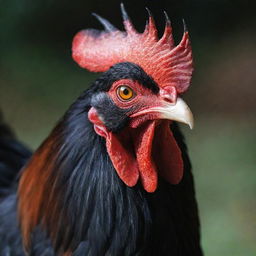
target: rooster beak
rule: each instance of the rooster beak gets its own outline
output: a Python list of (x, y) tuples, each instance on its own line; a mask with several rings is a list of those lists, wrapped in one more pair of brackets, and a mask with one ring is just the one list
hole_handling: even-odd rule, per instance
[(193, 115), (190, 109), (186, 103), (182, 99), (178, 97), (176, 103), (177, 104), (166, 102), (165, 100), (161, 106), (153, 107), (138, 112), (131, 116), (133, 117), (151, 113), (152, 114), (157, 114), (159, 119), (166, 119), (181, 122), (186, 124), (189, 125), (190, 129), (193, 129), (194, 124), (194, 120)]
[(188, 125), (189, 125), (190, 129), (193, 129), (194, 125), (194, 120), (193, 115), (190, 109), (186, 103), (185, 102), (185, 101), (178, 97), (175, 105), (169, 103), (165, 103), (165, 106), (161, 107), (156, 107), (155, 109), (157, 110), (158, 108), (158, 113), (159, 113), (161, 118), (163, 119), (167, 119), (176, 121), (184, 123)]

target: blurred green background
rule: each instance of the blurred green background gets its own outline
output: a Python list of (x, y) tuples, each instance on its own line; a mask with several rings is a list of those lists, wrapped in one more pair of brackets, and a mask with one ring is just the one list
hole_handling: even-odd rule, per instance
[[(256, 109), (256, 2), (243, 0), (172, 0), (166, 1), (148, 0), (134, 1), (123, 1), (139, 32), (143, 30), (146, 18), (145, 5), (152, 10), (161, 34), (164, 22), (163, 10), (167, 11), (172, 21), (175, 39), (179, 41), (182, 34), (182, 18), (185, 18), (191, 37), (195, 66), (195, 71), (191, 87), (185, 98), (193, 111), (195, 118), (195, 127), (193, 131), (183, 127), (193, 164), (202, 226), (202, 243), (205, 255), (212, 256), (251, 256), (256, 255), (256, 121), (255, 113)], [(120, 1), (52, 0), (0, 0), (0, 105), (6, 120), (15, 130), (19, 138), (32, 148), (36, 149), (68, 107), (97, 76), (79, 68), (71, 59), (71, 41), (75, 33), (81, 29), (91, 27), (100, 29), (101, 27), (90, 13), (95, 12), (112, 21), (117, 27), (122, 28), (119, 6)]]

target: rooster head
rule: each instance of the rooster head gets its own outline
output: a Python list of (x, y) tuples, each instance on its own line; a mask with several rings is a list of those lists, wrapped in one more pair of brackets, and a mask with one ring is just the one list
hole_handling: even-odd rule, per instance
[(193, 116), (187, 104), (181, 99), (180, 94), (184, 93), (189, 87), (193, 69), (192, 64), (192, 53), (187, 30), (185, 28), (181, 42), (175, 46), (170, 22), (166, 13), (166, 24), (163, 36), (158, 40), (158, 33), (152, 16), (149, 11), (149, 19), (143, 33), (138, 33), (134, 28), (122, 4), (121, 7), (124, 22), (125, 32), (120, 31), (102, 17), (95, 15), (105, 28), (104, 31), (89, 29), (81, 31), (73, 39), (73, 58), (80, 66), (94, 72), (104, 72), (96, 81), (93, 88), (94, 92), (91, 97), (91, 107), (88, 113), (88, 118), (94, 126), (95, 132), (106, 139), (106, 145), (108, 153), (118, 175), (127, 186), (135, 186), (139, 180), (147, 192), (155, 192), (159, 174), (172, 184), (177, 184), (181, 181), (183, 174), (183, 162), (181, 152), (170, 129), (171, 122), (178, 121), (187, 124), (193, 128)]

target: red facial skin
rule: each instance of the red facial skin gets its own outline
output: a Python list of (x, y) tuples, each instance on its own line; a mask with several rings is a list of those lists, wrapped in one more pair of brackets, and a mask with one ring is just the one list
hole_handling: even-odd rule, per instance
[[(158, 95), (153, 94), (151, 90), (146, 88), (138, 83), (138, 82), (130, 80), (131, 79), (124, 79), (114, 82), (111, 88), (108, 93), (111, 98), (114, 102), (119, 108), (133, 108), (133, 111), (129, 112), (128, 115), (131, 115), (136, 112), (145, 108), (147, 108), (155, 106), (159, 106), (159, 100)], [(127, 86), (131, 88), (135, 94), (134, 97), (129, 100), (122, 100), (117, 94), (117, 89), (123, 85)]]
[[(174, 138), (170, 129), (170, 125), (171, 121), (167, 120), (161, 120), (160, 114), (156, 113), (153, 114), (149, 112), (135, 117), (131, 116), (143, 110), (150, 110), (150, 108), (162, 106), (166, 102), (175, 104), (177, 96), (176, 91), (174, 87), (167, 87), (166, 90), (161, 89), (158, 94), (154, 94), (151, 90), (146, 88), (135, 81), (127, 79), (122, 79), (114, 83), (108, 93), (109, 96), (119, 108), (127, 109), (131, 109), (127, 114), (131, 119), (128, 126), (117, 133), (109, 132), (95, 109), (92, 107), (88, 113), (88, 118), (94, 125), (95, 132), (106, 139), (106, 145), (108, 153), (115, 168), (119, 176), (127, 186), (134, 186), (140, 180), (145, 190), (149, 192), (154, 192), (157, 188), (158, 178), (158, 174), (162, 176), (172, 184), (176, 184), (180, 182), (183, 174), (183, 163), (180, 150)], [(123, 100), (117, 95), (117, 88), (124, 85), (128, 86), (133, 90), (134, 96), (129, 100)]]
[[(163, 36), (159, 39), (157, 30), (152, 16), (150, 14), (148, 22), (143, 33), (137, 32), (129, 18), (125, 17), (124, 22), (125, 32), (117, 30), (106, 30), (95, 33), (95, 30), (84, 30), (79, 32), (74, 38), (72, 48), (73, 59), (82, 67), (94, 72), (103, 72), (108, 70), (112, 66), (118, 63), (125, 62), (131, 62), (141, 67), (158, 85), (160, 90), (158, 95), (153, 94), (150, 90), (143, 87), (136, 82), (129, 80), (118, 81), (113, 84), (111, 89), (108, 93), (116, 105), (121, 108), (132, 108), (127, 114), (131, 119), (129, 126), (118, 133), (114, 134), (106, 129), (103, 122), (97, 114), (96, 110), (91, 109), (88, 114), (89, 118), (94, 125), (95, 131), (101, 136), (106, 137), (106, 144), (109, 155), (116, 170), (121, 179), (129, 186), (135, 185), (139, 178), (147, 192), (153, 192), (157, 186), (157, 172), (163, 176), (171, 183), (175, 184), (179, 182), (182, 176), (183, 170), (183, 164), (180, 150), (169, 128), (171, 121), (161, 120), (161, 115), (150, 110), (151, 107), (162, 107), (166, 102), (176, 104), (177, 94), (184, 93), (188, 88), (190, 84), (193, 69), (192, 58), (192, 53), (188, 33), (185, 28), (183, 36), (179, 44), (175, 47), (170, 21), (166, 18), (166, 24)], [(136, 96), (130, 100), (124, 101), (117, 97), (116, 90), (121, 83), (127, 85), (135, 91)], [(158, 143), (157, 136), (161, 143)], [(139, 112), (143, 110), (143, 114)], [(154, 149), (158, 147), (158, 151)]]

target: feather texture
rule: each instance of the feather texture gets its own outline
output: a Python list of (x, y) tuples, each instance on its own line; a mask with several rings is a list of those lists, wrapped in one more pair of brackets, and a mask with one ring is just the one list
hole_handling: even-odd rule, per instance
[[(131, 188), (126, 186), (118, 177), (106, 151), (105, 141), (95, 133), (87, 118), (87, 113), (92, 92), (89, 90), (76, 101), (28, 164), (24, 171), (19, 188), (19, 205), (21, 224), (27, 250), (37, 243), (37, 227), (45, 231), (51, 239), (53, 248), (60, 253), (73, 251), (75, 255), (192, 255), (200, 255), (197, 208), (195, 202), (192, 176), (190, 170), (190, 165), (181, 136), (175, 125), (173, 132), (182, 151), (185, 165), (185, 172), (182, 182), (174, 187), (161, 179), (158, 190), (152, 194), (146, 193), (140, 183)], [(30, 232), (35, 232), (31, 240)]]

